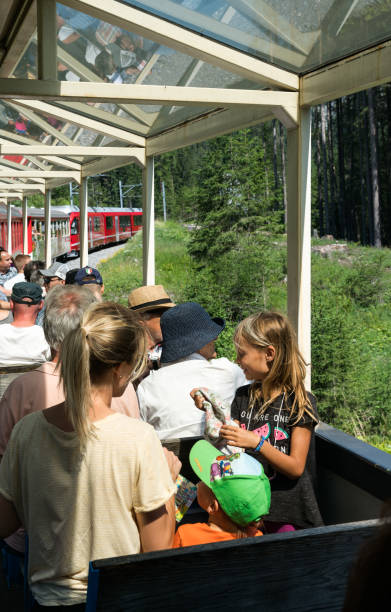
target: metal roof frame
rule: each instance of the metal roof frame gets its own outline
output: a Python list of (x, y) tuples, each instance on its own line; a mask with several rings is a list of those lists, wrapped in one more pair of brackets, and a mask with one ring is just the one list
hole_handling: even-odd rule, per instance
[[(15, 199), (33, 191), (45, 191), (45, 220), (50, 219), (50, 189), (72, 180), (80, 182), (82, 265), (87, 264), (87, 216), (88, 198), (86, 177), (134, 161), (143, 168), (144, 197), (144, 283), (154, 284), (153, 195), (153, 156), (277, 117), (288, 129), (288, 312), (298, 331), (300, 344), (306, 359), (310, 361), (310, 172), (310, 106), (391, 81), (391, 38), (356, 48), (345, 57), (306, 71), (303, 57), (318, 57), (325, 36), (338, 37), (358, 4), (357, 0), (334, 0), (324, 16), (323, 28), (303, 32), (282, 17), (267, 1), (228, 0), (219, 21), (180, 5), (182, 18), (192, 23), (192, 29), (177, 24), (178, 3), (167, 0), (145, 0), (143, 10), (117, 0), (62, 0), (63, 5), (127, 30), (154, 43), (152, 54), (133, 84), (106, 83), (85, 65), (56, 43), (56, 0), (6, 0), (0, 7), (0, 81), (0, 98), (22, 112), (42, 133), (42, 141), (0, 128), (0, 200)], [(161, 56), (162, 45), (191, 58), (188, 67), (174, 84), (150, 85), (147, 77)], [(193, 86), (205, 64), (240, 78), (238, 86), (213, 88)], [(13, 71), (32, 40), (37, 46), (37, 79), (14, 78)], [(243, 31), (234, 30), (235, 10), (272, 36), (256, 39)], [(83, 81), (75, 82), (57, 80), (57, 60), (61, 61)], [(88, 130), (90, 145), (80, 145), (79, 138)], [(3, 155), (23, 155), (23, 165), (7, 158)], [(296, 64), (297, 72), (287, 70), (278, 62)], [(98, 105), (103, 103), (117, 104), (114, 113)], [(50, 240), (47, 240), (46, 259), (50, 263)], [(190, 117), (183, 111), (189, 106), (195, 107)], [(234, 33), (237, 46), (226, 43)], [(250, 46), (258, 57), (245, 51)]]

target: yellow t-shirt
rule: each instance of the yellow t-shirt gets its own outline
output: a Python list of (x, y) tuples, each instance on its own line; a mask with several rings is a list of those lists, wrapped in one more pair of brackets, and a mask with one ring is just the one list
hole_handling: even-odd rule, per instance
[(15, 425), (6, 452), (0, 465), (0, 494), (13, 503), (29, 537), (29, 581), (34, 596), (41, 605), (70, 605), (85, 601), (87, 585), (89, 561), (140, 552), (140, 541), (134, 512), (148, 512), (160, 507), (171, 497), (175, 489), (160, 442), (152, 427), (141, 421), (116, 413), (94, 423), (96, 433), (87, 442), (85, 453), (81, 457), (77, 437), (74, 432), (65, 432), (48, 422), (41, 411), (25, 417)]

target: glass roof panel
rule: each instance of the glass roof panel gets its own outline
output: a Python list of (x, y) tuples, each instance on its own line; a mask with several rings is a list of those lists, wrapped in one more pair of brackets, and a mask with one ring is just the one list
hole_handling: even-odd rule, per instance
[[(63, 80), (86, 80), (95, 82), (132, 83), (151, 85), (235, 88), (260, 88), (259, 84), (241, 80), (238, 76), (184, 54), (135, 34), (86, 15), (57, 2), (58, 38), (58, 79)], [(120, 104), (89, 104), (89, 110), (85, 105), (83, 110), (78, 103), (78, 112), (94, 118), (94, 108), (110, 114), (112, 118), (96, 115), (103, 120), (143, 136), (148, 136), (156, 132), (156, 125), (161, 130), (188, 119), (211, 109), (195, 107), (174, 108), (152, 105)]]
[(389, 0), (323, 0), (319, 1), (299, 0), (199, 0), (120, 0), (124, 3), (137, 7), (186, 27), (284, 68), (300, 73), (304, 73), (340, 58), (390, 38), (391, 26), (391, 9)]

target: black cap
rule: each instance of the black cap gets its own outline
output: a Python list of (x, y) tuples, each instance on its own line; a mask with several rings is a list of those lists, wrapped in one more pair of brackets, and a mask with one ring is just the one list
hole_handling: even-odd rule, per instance
[(42, 300), (42, 290), (40, 286), (34, 283), (26, 282), (21, 282), (15, 284), (12, 289), (11, 299), (16, 303), (19, 303), (29, 305), (34, 305), (39, 304)]

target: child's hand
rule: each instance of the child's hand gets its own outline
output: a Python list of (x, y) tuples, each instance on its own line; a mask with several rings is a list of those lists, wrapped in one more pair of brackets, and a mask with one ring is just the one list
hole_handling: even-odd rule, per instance
[(239, 428), (229, 425), (223, 425), (220, 430), (220, 436), (226, 440), (229, 445), (235, 446), (248, 449), (254, 449), (258, 444), (261, 438), (256, 433)]

